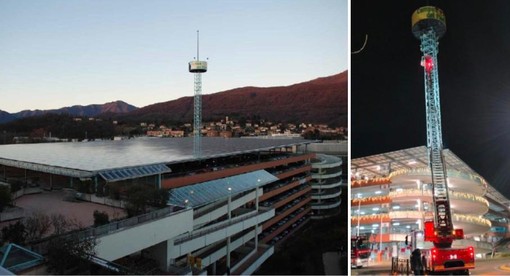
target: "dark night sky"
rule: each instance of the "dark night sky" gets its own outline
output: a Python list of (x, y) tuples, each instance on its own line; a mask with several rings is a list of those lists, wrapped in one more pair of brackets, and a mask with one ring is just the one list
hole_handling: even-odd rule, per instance
[(419, 7), (429, 4), (439, 7), (446, 13), (447, 32), (439, 43), (439, 77), (442, 112), (443, 140), (445, 147), (450, 149), (483, 177), (501, 193), (510, 198), (510, 1), (504, 0), (485, 1), (463, 0), (435, 1), (415, 1), (409, 0), (389, 1), (355, 0), (351, 2), (351, 43), (353, 51), (362, 47), (365, 34), (368, 34), (368, 44), (362, 53), (351, 55), (351, 122), (352, 154), (353, 158), (407, 148), (426, 144), (425, 102), (423, 79), (423, 70), (420, 63), (419, 41), (411, 34), (411, 14)]

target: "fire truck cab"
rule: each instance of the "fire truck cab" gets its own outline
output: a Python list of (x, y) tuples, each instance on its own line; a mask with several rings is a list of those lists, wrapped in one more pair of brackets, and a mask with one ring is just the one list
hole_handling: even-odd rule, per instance
[[(417, 247), (421, 252), (421, 260), (424, 272), (428, 275), (435, 274), (446, 274), (469, 275), (469, 269), (473, 269), (475, 266), (475, 256), (473, 247), (462, 248), (448, 247), (438, 247), (439, 242), (434, 245), (434, 241), (438, 241), (439, 237), (437, 237), (433, 221), (426, 221), (424, 224), (426, 230), (416, 230), (411, 233), (411, 250), (414, 251)], [(463, 239), (464, 237), (462, 229), (455, 229), (452, 234), (453, 239)]]

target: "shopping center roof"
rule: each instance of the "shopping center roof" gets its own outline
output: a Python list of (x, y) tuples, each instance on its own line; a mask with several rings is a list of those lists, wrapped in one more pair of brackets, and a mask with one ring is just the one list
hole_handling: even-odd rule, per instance
[[(359, 158), (351, 159), (351, 172), (353, 177), (356, 177), (361, 179), (366, 177), (369, 179), (375, 177), (387, 177), (390, 171), (395, 171), (401, 169), (408, 169), (428, 167), (428, 155), (426, 146), (422, 146), (411, 148)], [(444, 156), (447, 168), (455, 169), (467, 173), (479, 175), (449, 149), (444, 149)], [(510, 200), (504, 196), (491, 186), (489, 184), (486, 196), (491, 199), (505, 206), (510, 207)], [(498, 207), (490, 205), (495, 209)]]
[[(351, 161), (351, 169), (353, 176), (373, 178), (386, 177), (388, 176), (390, 171), (394, 171), (402, 169), (408, 169), (428, 167), (428, 157), (427, 148), (423, 146), (406, 149), (364, 157), (353, 159)], [(443, 151), (447, 168), (451, 168), (467, 173), (478, 174), (473, 170), (452, 152), (448, 148)]]
[[(130, 171), (118, 169), (135, 168), (143, 168), (137, 171), (132, 171), (134, 176), (153, 171), (157, 174), (166, 171), (161, 165), (195, 160), (192, 154), (192, 138), (150, 138), (146, 137), (119, 141), (105, 141), (56, 143), (0, 145), (0, 164), (61, 175), (76, 177), (91, 177), (101, 173), (105, 179), (117, 175), (126, 177), (125, 173)], [(301, 139), (265, 139), (215, 138), (203, 137), (202, 153), (203, 159), (224, 156), (267, 150), (311, 142)]]

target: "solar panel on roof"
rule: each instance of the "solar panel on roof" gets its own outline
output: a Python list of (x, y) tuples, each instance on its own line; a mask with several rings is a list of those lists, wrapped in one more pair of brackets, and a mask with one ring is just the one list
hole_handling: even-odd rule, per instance
[[(14, 162), (18, 162), (25, 166), (29, 164), (43, 165), (35, 170), (53, 173), (56, 167), (60, 169), (57, 174), (67, 175), (77, 177), (89, 177), (98, 172), (110, 169), (141, 166), (149, 164), (167, 164), (195, 159), (192, 154), (192, 138), (174, 138), (170, 139), (160, 138), (139, 138), (119, 141), (101, 141), (82, 143), (52, 143), (32, 144), (0, 145), (0, 164), (11, 166)], [(286, 147), (298, 144), (306, 144), (312, 142), (299, 139), (247, 139), (235, 138), (227, 139), (211, 137), (203, 137), (203, 157), (207, 158), (237, 154), (241, 152), (254, 152), (281, 147)]]
[(205, 182), (173, 189), (169, 191), (170, 195), (169, 200), (170, 204), (184, 207), (189, 206), (198, 207), (218, 200), (227, 198), (229, 194), (228, 188), (231, 188), (230, 194), (235, 195), (254, 188), (258, 185), (259, 187), (278, 180), (279, 179), (263, 169), (252, 172), (238, 175), (220, 179)]

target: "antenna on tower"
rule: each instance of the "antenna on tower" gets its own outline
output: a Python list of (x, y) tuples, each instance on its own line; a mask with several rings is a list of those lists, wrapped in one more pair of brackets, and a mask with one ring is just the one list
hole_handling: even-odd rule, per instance
[(201, 60), (199, 58), (199, 30), (197, 30), (197, 60)]

